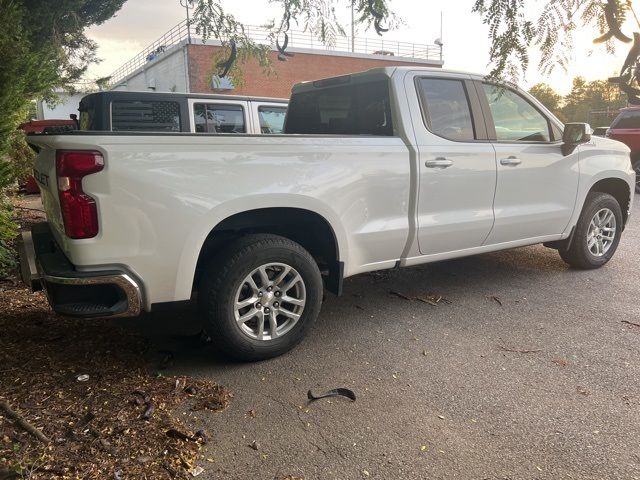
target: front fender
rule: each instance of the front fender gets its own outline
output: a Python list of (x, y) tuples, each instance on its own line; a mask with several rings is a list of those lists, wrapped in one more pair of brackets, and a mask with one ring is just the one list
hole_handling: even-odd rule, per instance
[(611, 179), (617, 179), (625, 182), (629, 189), (630, 199), (628, 208), (630, 213), (634, 197), (633, 193), (635, 188), (635, 173), (631, 166), (628, 149), (620, 144), (620, 148), (601, 148), (605, 147), (618, 147), (618, 142), (610, 142), (597, 143), (597, 148), (582, 147), (580, 153), (580, 175), (579, 188), (574, 212), (568, 227), (563, 236), (567, 237), (577, 223), (585, 203), (587, 196), (599, 181)]

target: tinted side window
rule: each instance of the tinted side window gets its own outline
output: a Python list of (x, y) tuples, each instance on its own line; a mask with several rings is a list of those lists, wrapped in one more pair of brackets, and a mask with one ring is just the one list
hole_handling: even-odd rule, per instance
[(198, 103), (194, 105), (194, 115), (195, 131), (199, 133), (246, 133), (244, 113), (243, 108), (239, 105), (232, 105), (212, 104)]
[(464, 83), (460, 80), (446, 79), (423, 78), (419, 81), (425, 103), (425, 117), (430, 131), (445, 138), (457, 141), (470, 141), (476, 138), (469, 100)]
[(627, 129), (640, 128), (640, 110), (633, 110), (621, 112), (617, 118), (615, 119), (610, 128)]
[(295, 94), (291, 98), (285, 126), (285, 133), (292, 134), (323, 134), (393, 136), (393, 131), (388, 80), (360, 84), (340, 86)]
[(482, 84), (487, 97), (495, 125), (497, 141), (535, 141), (548, 142), (551, 138), (548, 119), (544, 116), (532, 105), (519, 94), (504, 87), (487, 84)]
[(181, 130), (180, 119), (180, 107), (178, 102), (168, 101), (113, 101), (111, 105), (112, 123), (112, 131), (168, 131), (177, 132)]
[(261, 133), (266, 134), (281, 134), (283, 131), (286, 112), (286, 107), (260, 106), (258, 109)]

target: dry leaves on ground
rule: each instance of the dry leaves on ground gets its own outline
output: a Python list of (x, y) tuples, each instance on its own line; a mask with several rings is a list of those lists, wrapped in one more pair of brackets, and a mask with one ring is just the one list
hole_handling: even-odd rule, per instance
[(151, 478), (158, 479), (189, 478), (197, 471), (198, 453), (208, 437), (204, 432), (191, 432), (176, 418), (175, 409), (204, 408), (224, 409), (231, 398), (229, 391), (215, 383), (182, 377), (176, 378), (157, 376), (148, 371), (145, 359), (146, 339), (117, 328), (109, 321), (64, 319), (51, 313), (43, 295), (14, 286), (14, 282), (0, 283), (0, 398), (26, 421), (52, 440), (50, 444), (44, 444), (0, 411), (0, 470), (13, 471), (32, 479), (130, 479)]

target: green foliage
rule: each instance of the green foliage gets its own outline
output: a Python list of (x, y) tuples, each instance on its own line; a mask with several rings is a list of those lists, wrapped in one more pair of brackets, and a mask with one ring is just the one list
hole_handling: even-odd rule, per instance
[(563, 97), (552, 89), (549, 85), (542, 83), (534, 86), (528, 91), (564, 122), (586, 122), (595, 127), (609, 125), (612, 118), (616, 116), (620, 108), (627, 105), (627, 99), (625, 94), (621, 93), (618, 87), (604, 80), (588, 82), (582, 77), (576, 77), (573, 81), (573, 87), (570, 93)]
[(574, 43), (573, 34), (578, 27), (594, 29), (595, 43), (605, 43), (607, 51), (613, 52), (615, 40), (626, 41), (619, 28), (633, 11), (630, 0), (607, 0), (606, 4), (599, 0), (548, 0), (539, 7), (535, 19), (531, 21), (532, 2), (527, 2), (527, 15), (524, 0), (476, 0), (473, 11), (482, 15), (485, 23), (490, 26), (489, 37), (491, 42), (490, 59), (494, 67), (491, 73), (491, 77), (505, 77), (515, 80), (525, 73), (529, 65), (529, 59), (525, 52), (534, 47), (540, 52), (540, 61), (538, 68), (544, 73), (551, 73), (558, 65), (566, 71)]
[(548, 85), (540, 82), (529, 89), (529, 93), (535, 97), (538, 100), (561, 120), (564, 121), (564, 118), (561, 109), (563, 98), (562, 96), (553, 90), (553, 88)]
[(591, 123), (595, 126), (608, 126), (611, 120), (618, 112), (619, 108), (626, 106), (627, 102), (626, 96), (622, 94), (617, 86), (602, 80), (587, 82), (583, 77), (576, 77), (573, 82), (573, 86), (571, 91), (564, 99), (564, 104), (561, 111), (568, 121), (576, 122), (586, 122)]
[[(231, 44), (237, 46), (237, 56), (228, 74), (234, 83), (239, 86), (244, 83), (241, 66), (251, 58), (256, 59), (266, 75), (272, 75), (274, 71), (269, 55), (271, 47), (275, 46), (277, 41), (282, 45), (284, 36), (294, 22), (305, 31), (310, 32), (328, 46), (334, 45), (337, 36), (345, 35), (345, 28), (340, 22), (336, 14), (336, 8), (342, 5), (346, 6), (350, 4), (340, 0), (270, 0), (271, 4), (281, 5), (282, 16), (276, 23), (274, 19), (263, 26), (269, 30), (268, 38), (272, 46), (256, 43), (250, 38), (244, 25), (224, 9), (220, 0), (187, 0), (194, 8), (192, 23), (196, 28), (196, 32), (204, 39), (215, 38), (223, 42), (225, 51), (216, 55), (213, 60), (216, 73), (221, 69), (218, 65), (233, 57)], [(358, 14), (357, 22), (369, 26), (373, 25), (380, 29), (384, 25), (392, 28), (402, 23), (389, 8), (386, 0), (355, 0), (354, 6)]]
[(0, 277), (3, 277), (16, 265), (10, 243), (17, 233), (17, 229), (12, 217), (13, 215), (11, 204), (7, 195), (8, 190), (15, 182), (15, 175), (13, 167), (9, 162), (0, 160)]

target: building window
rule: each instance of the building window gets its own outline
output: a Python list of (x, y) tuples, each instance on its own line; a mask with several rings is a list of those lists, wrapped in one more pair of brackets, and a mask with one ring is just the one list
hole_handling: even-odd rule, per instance
[(244, 111), (242, 107), (238, 105), (232, 105), (197, 103), (194, 106), (194, 117), (195, 131), (198, 133), (245, 133), (246, 129), (245, 124)]

